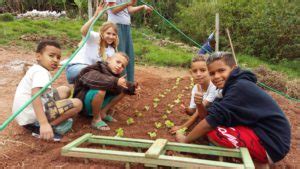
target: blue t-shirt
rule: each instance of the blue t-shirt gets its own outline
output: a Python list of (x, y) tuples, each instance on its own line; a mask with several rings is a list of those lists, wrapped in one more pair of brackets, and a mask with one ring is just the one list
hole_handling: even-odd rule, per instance
[(212, 53), (213, 51), (212, 46), (211, 48), (210, 44), (208, 40), (204, 45), (203, 43), (202, 49), (201, 47), (198, 53), (199, 54), (206, 54), (207, 52)]

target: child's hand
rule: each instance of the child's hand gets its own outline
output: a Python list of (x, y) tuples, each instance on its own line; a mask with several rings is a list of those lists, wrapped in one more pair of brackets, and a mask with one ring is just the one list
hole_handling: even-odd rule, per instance
[(196, 104), (202, 104), (203, 100), (203, 93), (199, 85), (197, 85), (197, 92), (195, 93), (194, 100)]
[(144, 6), (144, 10), (148, 13), (152, 12), (153, 11), (153, 7), (145, 5)]
[(41, 124), (40, 127), (40, 138), (42, 139), (49, 140), (53, 138), (54, 136), (53, 130), (50, 124), (48, 123), (44, 123), (46, 124)]
[(184, 134), (177, 132), (176, 135), (176, 140), (181, 143), (186, 143), (186, 136)]
[(97, 17), (99, 13), (103, 10), (104, 7), (105, 9), (105, 6), (103, 2), (101, 2), (97, 8), (94, 14), (94, 17)]
[(176, 134), (176, 132), (180, 129), (184, 127), (181, 126), (175, 126), (171, 128), (169, 132), (172, 134)]
[(126, 75), (125, 75), (123, 76), (122, 77), (118, 79), (118, 81), (117, 85), (124, 88), (125, 89), (129, 88), (127, 86), (127, 80), (125, 79), (126, 77)]

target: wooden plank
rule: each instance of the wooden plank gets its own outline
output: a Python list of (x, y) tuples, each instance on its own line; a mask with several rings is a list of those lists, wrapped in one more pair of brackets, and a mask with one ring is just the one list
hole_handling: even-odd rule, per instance
[[(171, 150), (181, 152), (186, 152), (200, 154), (223, 156), (241, 158), (240, 150), (236, 149), (231, 149), (212, 146), (199, 145), (193, 144), (187, 144), (171, 142), (168, 142), (166, 146), (166, 150)], [(137, 139), (127, 138), (118, 138), (106, 136), (96, 136), (92, 135), (88, 140), (88, 142), (95, 143), (111, 145), (130, 147), (144, 148), (148, 148), (155, 142), (152, 140)]]
[(147, 151), (146, 150), (145, 157), (150, 158), (158, 158), (163, 150), (168, 141), (169, 140), (163, 139), (157, 139)]
[(154, 143), (145, 143), (130, 141), (122, 141), (110, 139), (103, 139), (89, 138), (88, 141), (89, 143), (93, 143), (109, 145), (113, 145), (126, 147), (143, 148), (148, 148)]
[(84, 142), (88, 140), (88, 138), (92, 136), (92, 134), (90, 133), (86, 133), (86, 134), (78, 138), (70, 143), (66, 145), (62, 148), (62, 153), (65, 152), (66, 152), (71, 149), (71, 148), (76, 147)]
[(83, 148), (73, 148), (70, 150), (62, 155), (76, 157), (95, 158), (99, 159), (119, 161), (130, 162), (149, 164), (168, 166), (179, 167), (184, 167), (188, 168), (193, 167), (210, 167), (210, 169), (213, 165), (215, 168), (244, 168), (244, 164), (237, 164), (233, 163), (223, 162), (208, 160), (196, 159), (183, 157), (179, 157), (160, 155), (158, 159), (150, 158), (146, 158), (144, 157), (144, 153), (128, 152), (111, 150), (102, 150)]
[(216, 43), (215, 46), (215, 52), (218, 52), (219, 50), (219, 13), (216, 13), (215, 26), (215, 31), (216, 29), (215, 36)]
[(254, 169), (255, 167), (249, 152), (247, 148), (240, 148), (241, 153), (243, 162), (246, 169)]
[(91, 138), (102, 139), (110, 140), (117, 141), (115, 140), (122, 141), (134, 142), (141, 143), (148, 143), (152, 145), (154, 142), (154, 140), (139, 139), (127, 138), (119, 137), (103, 136), (92, 135)]
[(241, 158), (241, 154), (239, 149), (231, 149), (218, 147), (212, 146), (208, 146), (192, 144), (187, 144), (170, 142), (166, 145), (165, 150), (171, 150), (179, 152), (184, 152), (200, 154), (214, 155), (219, 156), (232, 157)]

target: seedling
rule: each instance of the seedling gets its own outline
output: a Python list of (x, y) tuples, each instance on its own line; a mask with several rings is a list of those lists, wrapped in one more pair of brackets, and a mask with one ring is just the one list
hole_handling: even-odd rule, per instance
[(166, 127), (169, 128), (173, 127), (174, 125), (174, 123), (172, 121), (168, 120), (166, 120), (165, 123)]
[(175, 106), (173, 104), (169, 104), (167, 105), (169, 108), (173, 108)]
[(130, 125), (134, 123), (134, 119), (130, 117), (131, 118), (128, 118), (126, 122), (127, 122), (127, 125)]
[(162, 117), (163, 119), (167, 119), (168, 118), (167, 115), (163, 115)]
[(153, 105), (153, 106), (155, 109), (158, 105), (158, 103), (154, 102)]
[(115, 130), (116, 134), (115, 137), (123, 137), (124, 135), (124, 130), (121, 128), (119, 128)]
[(186, 133), (187, 127), (183, 127), (185, 128), (182, 128), (178, 130), (177, 129), (177, 133), (185, 135)]
[(182, 94), (178, 94), (177, 97), (179, 99), (184, 95)]
[(142, 117), (144, 115), (142, 113), (136, 110), (135, 113), (136, 116), (138, 117)]
[(155, 127), (158, 129), (163, 125), (159, 122), (155, 122)]
[(174, 99), (174, 103), (178, 104), (182, 101), (180, 99), (176, 99), (175, 101)]
[(148, 132), (148, 134), (150, 137), (151, 138), (155, 138), (157, 135), (155, 131), (153, 132)]
[(159, 97), (164, 98), (166, 96), (163, 94), (159, 94)]
[(159, 98), (155, 98), (154, 97), (153, 102), (159, 102), (161, 100)]
[(145, 107), (144, 105), (144, 108), (147, 112), (150, 108), (150, 107), (146, 105)]
[(170, 110), (166, 110), (167, 115), (168, 114), (172, 113), (172, 111)]

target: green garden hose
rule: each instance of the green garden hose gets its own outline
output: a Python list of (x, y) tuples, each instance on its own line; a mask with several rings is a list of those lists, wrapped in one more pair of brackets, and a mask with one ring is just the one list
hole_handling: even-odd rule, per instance
[(10, 122), (14, 120), (17, 115), (18, 115), (30, 104), (48, 88), (61, 74), (69, 63), (76, 55), (80, 50), (86, 42), (90, 35), (90, 31), (91, 31), (93, 26), (96, 22), (98, 18), (104, 14), (107, 10), (124, 5), (130, 2), (125, 2), (127, 3), (124, 3), (110, 7), (105, 8), (103, 11), (101, 11), (92, 23), (85, 38), (84, 37), (83, 42), (77, 49), (63, 65), (54, 76), (46, 86), (45, 86), (40, 90), (29, 100), (22, 106), (21, 106), (19, 110), (10, 116), (0, 127), (0, 131), (4, 130)]

